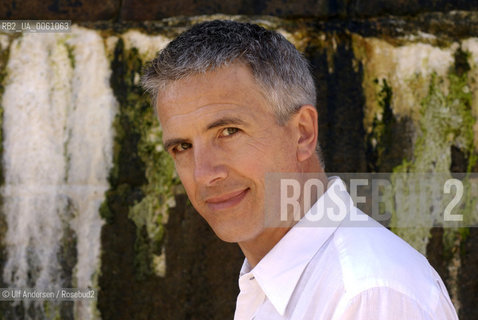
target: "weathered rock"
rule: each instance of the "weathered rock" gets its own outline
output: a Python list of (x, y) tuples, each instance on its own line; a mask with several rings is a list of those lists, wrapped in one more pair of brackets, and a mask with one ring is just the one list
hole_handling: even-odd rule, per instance
[(40, 2), (31, 0), (23, 1), (7, 0), (0, 5), (0, 18), (5, 19), (70, 19), (74, 21), (115, 20), (135, 21), (154, 20), (178, 16), (187, 16), (210, 15), (220, 13), (234, 15), (268, 15), (280, 17), (311, 17), (327, 19), (336, 18), (375, 17), (387, 15), (404, 16), (436, 11), (447, 12), (454, 10), (478, 10), (478, 1), (456, 0), (424, 0), (420, 1), (408, 0), (337, 0), (303, 0), (299, 1), (265, 0), (255, 1), (251, 0), (213, 1), (200, 0), (160, 1), (149, 0), (141, 1), (127, 0), (123, 1), (111, 0), (100, 2), (89, 0), (84, 1), (74, 0), (51, 0), (47, 2)]
[(461, 304), (461, 308), (459, 314), (460, 319), (478, 319), (478, 308), (476, 307), (478, 300), (478, 277), (476, 271), (478, 268), (478, 225), (473, 228), (469, 228), (469, 233), (462, 244), (461, 248), (462, 264), (459, 277), (459, 299)]
[(62, 19), (76, 21), (112, 20), (116, 18), (120, 4), (120, 0), (107, 0), (103, 1), (87, 0), (68, 0), (64, 1), (60, 0), (41, 1), (29, 0), (21, 1), (9, 0), (3, 1), (0, 5), (0, 19), (9, 19), (13, 20), (26, 19)]
[[(141, 149), (144, 129), (153, 115), (149, 102), (136, 81), (136, 76), (141, 70), (142, 62), (137, 49), (126, 49), (123, 40), (119, 40), (115, 47), (112, 67), (111, 84), (120, 105), (120, 110), (115, 125), (117, 132), (114, 156), (115, 166), (110, 177), (111, 187), (101, 211), (107, 223), (103, 226), (101, 240), (102, 244), (101, 273), (99, 284), (101, 291), (98, 301), (98, 307), (103, 319), (125, 318), (130, 319), (149, 319), (153, 318), (170, 319), (231, 319), (234, 310), (237, 293), (237, 277), (243, 257), (237, 246), (221, 242), (214, 234), (202, 218), (195, 211), (181, 192), (177, 192), (174, 201), (176, 206), (170, 209), (168, 222), (163, 225), (164, 237), (156, 240), (151, 238), (145, 225), (139, 226), (131, 220), (131, 208), (142, 201), (146, 196), (144, 187), (155, 173), (166, 176), (168, 172), (158, 172), (147, 174), (148, 163), (141, 156)], [(154, 269), (154, 257), (163, 254), (165, 263), (160, 273)], [(154, 171), (168, 171), (167, 166), (161, 166)]]
[(184, 16), (207, 15), (220, 13), (225, 14), (240, 15), (269, 15), (281, 17), (308, 17), (312, 16), (319, 17), (331, 17), (345, 13), (345, 1), (315, 0), (290, 1), (274, 0), (262, 0), (258, 1), (250, 0), (243, 1), (239, 0), (227, 1), (222, 1), (218, 0), (210, 1), (183, 0), (179, 1), (161, 1), (147, 0), (139, 3), (133, 0), (127, 0), (122, 3), (121, 14), (121, 20), (154, 20), (176, 16)]
[(354, 57), (349, 35), (342, 33), (333, 35), (325, 41), (330, 44), (334, 43), (337, 45), (336, 49), (314, 47), (313, 44), (306, 49), (306, 54), (311, 62), (318, 91), (317, 107), (319, 115), (319, 137), (326, 169), (329, 172), (366, 172), (366, 150), (363, 123), (357, 119), (363, 119), (363, 112), (364, 98), (361, 86), (362, 76), (362, 69), (355, 70), (353, 66)]
[(476, 10), (478, 7), (478, 1), (456, 0), (423, 0), (419, 1), (413, 0), (397, 0), (393, 1), (389, 0), (354, 0), (349, 5), (349, 12), (350, 16), (371, 17), (385, 15), (414, 15), (420, 13), (437, 11), (442, 12), (446, 12), (454, 10)]
[[(478, 35), (478, 12), (427, 13), (412, 17), (385, 17), (391, 9), (396, 15), (431, 10), (448, 10), (464, 4), (455, 0), (453, 6), (438, 7), (439, 1), (420, 1), (420, 8), (413, 4), (408, 8), (401, 7), (410, 2), (371, 1), (376, 7), (362, 1), (344, 1), (347, 5), (331, 5), (332, 1), (307, 1), (307, 6), (300, 7), (300, 3), (279, 5), (279, 1), (208, 3), (185, 1), (178, 3), (145, 1), (141, 4), (125, 1), (120, 15), (123, 20), (155, 19), (181, 14), (185, 16), (218, 12), (252, 14), (257, 13), (290, 16), (296, 15), (346, 18), (345, 13), (354, 16), (379, 15), (384, 15), (379, 18), (367, 19), (319, 21), (315, 19), (263, 19), (275, 28), (284, 30), (302, 41), (302, 48), (311, 62), (318, 89), (319, 135), (328, 172), (390, 172), (404, 160), (413, 160), (414, 143), (413, 136), (418, 128), (411, 117), (397, 117), (395, 112), (404, 99), (392, 103), (392, 97), (401, 95), (399, 90), (388, 77), (376, 77), (383, 108), (379, 122), (383, 129), (372, 128), (371, 133), (381, 131), (378, 143), (374, 147), (364, 122), (367, 102), (364, 85), (368, 63), (375, 59), (366, 49), (361, 61), (355, 51), (354, 36), (385, 42), (394, 50), (417, 43), (440, 51), (465, 38)], [(113, 60), (111, 83), (120, 106), (116, 131), (115, 168), (112, 172), (103, 214), (106, 221), (102, 233), (101, 275), (98, 282), (100, 289), (98, 307), (103, 319), (127, 318), (136, 319), (228, 319), (232, 317), (237, 291), (237, 274), (243, 257), (236, 245), (222, 243), (188, 202), (186, 196), (180, 192), (175, 194), (175, 206), (169, 213), (169, 219), (164, 226), (164, 237), (157, 243), (151, 240), (146, 229), (136, 225), (131, 218), (131, 208), (147, 197), (144, 187), (148, 182), (147, 166), (139, 151), (143, 115), (149, 107), (140, 88), (134, 84), (144, 62), (120, 47)], [(461, 262), (457, 284), (461, 319), (476, 319), (478, 253), (476, 228), (470, 228), (461, 245)], [(116, 36), (134, 27), (140, 28), (147, 34), (158, 33), (168, 38), (195, 22), (195, 18), (168, 19), (162, 22), (83, 23)], [(432, 228), (426, 251), (431, 263), (446, 281), (449, 277), (449, 262), (444, 244), (445, 228)], [(466, 172), (469, 158), (461, 149), (452, 146), (450, 172)], [(166, 267), (164, 276), (158, 276), (151, 268), (153, 256), (157, 254), (164, 250)], [(378, 57), (387, 71), (392, 69), (390, 57)], [(398, 60), (412, 60), (416, 57), (409, 52), (408, 56), (396, 54)], [(456, 63), (456, 73), (460, 75), (467, 67), (462, 63)], [(71, 269), (75, 261), (64, 260), (65, 269)], [(0, 232), (6, 228), (0, 213)], [(0, 252), (0, 267), (6, 256)], [(421, 101), (417, 99), (414, 105), (418, 109)], [(374, 83), (372, 77), (366, 80), (369, 85)], [(443, 60), (437, 59), (437, 64), (445, 65)], [(427, 80), (423, 80), (423, 87), (428, 88)], [(134, 114), (142, 114), (135, 121)], [(0, 303), (0, 320), (3, 311)], [(466, 2), (471, 7), (476, 2)], [(75, 255), (69, 250), (65, 255)], [(426, 51), (415, 51), (419, 55)]]

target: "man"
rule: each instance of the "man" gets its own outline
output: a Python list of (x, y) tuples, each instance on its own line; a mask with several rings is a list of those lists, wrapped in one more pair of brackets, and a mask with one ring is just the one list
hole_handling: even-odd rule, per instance
[[(458, 319), (441, 280), (425, 258), (389, 231), (369, 218), (361, 228), (349, 224), (345, 219), (317, 227), (312, 227), (306, 222), (338, 198), (349, 205), (351, 201), (339, 179), (328, 181), (316, 149), (318, 133), (314, 83), (306, 61), (290, 42), (279, 34), (254, 25), (228, 21), (212, 21), (196, 25), (179, 36), (160, 52), (143, 75), (143, 85), (150, 93), (162, 127), (164, 147), (173, 157), (178, 174), (193, 205), (222, 240), (238, 243), (246, 258), (239, 279), (240, 292), (234, 319)], [(271, 173), (295, 173), (305, 176), (313, 173), (317, 181), (329, 187), (324, 194), (313, 199), (314, 206), (303, 211), (308, 213), (299, 221), (290, 218), (277, 228), (265, 223), (270, 202), (266, 203), (267, 175)], [(345, 206), (348, 216), (367, 217), (353, 206)]]

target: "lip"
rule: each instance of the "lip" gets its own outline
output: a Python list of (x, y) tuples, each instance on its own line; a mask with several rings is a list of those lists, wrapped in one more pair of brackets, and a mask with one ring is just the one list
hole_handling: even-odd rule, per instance
[(236, 191), (209, 198), (205, 201), (209, 208), (215, 210), (220, 210), (232, 208), (242, 201), (242, 200), (246, 195), (250, 188), (240, 190)]

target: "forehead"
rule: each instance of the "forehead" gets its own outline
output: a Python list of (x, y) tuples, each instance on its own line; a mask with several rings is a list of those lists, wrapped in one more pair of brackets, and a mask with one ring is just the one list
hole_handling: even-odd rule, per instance
[(157, 111), (160, 121), (163, 126), (172, 118), (194, 114), (199, 119), (205, 114), (238, 107), (243, 108), (253, 106), (255, 108), (246, 108), (248, 112), (260, 112), (263, 107), (268, 107), (268, 102), (248, 67), (242, 64), (233, 64), (207, 73), (194, 75), (188, 77), (171, 83), (163, 90), (159, 93), (156, 106)]

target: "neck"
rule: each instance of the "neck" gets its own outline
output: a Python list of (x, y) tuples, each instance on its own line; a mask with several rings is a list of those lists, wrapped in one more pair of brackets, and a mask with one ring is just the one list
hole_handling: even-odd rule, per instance
[(270, 228), (265, 230), (257, 237), (251, 240), (246, 241), (238, 243), (241, 249), (248, 261), (249, 264), (253, 269), (262, 259), (282, 238), (291, 228), (285, 228)]
[[(287, 222), (285, 226), (270, 228), (265, 228), (256, 238), (238, 243), (248, 261), (249, 264), (253, 269), (263, 258), (286, 234), (298, 221), (293, 219)], [(316, 178), (322, 182), (324, 187), (324, 193), (326, 189), (328, 181), (327, 177), (320, 165), (319, 168), (316, 172), (318, 173)], [(310, 204), (313, 205), (318, 199), (319, 195), (312, 194)], [(303, 212), (300, 217), (301, 219), (310, 208), (304, 208)], [(304, 198), (302, 193), (301, 193), (300, 199)], [(300, 205), (303, 206), (303, 201), (300, 201)], [(303, 187), (305, 181), (301, 181)]]

